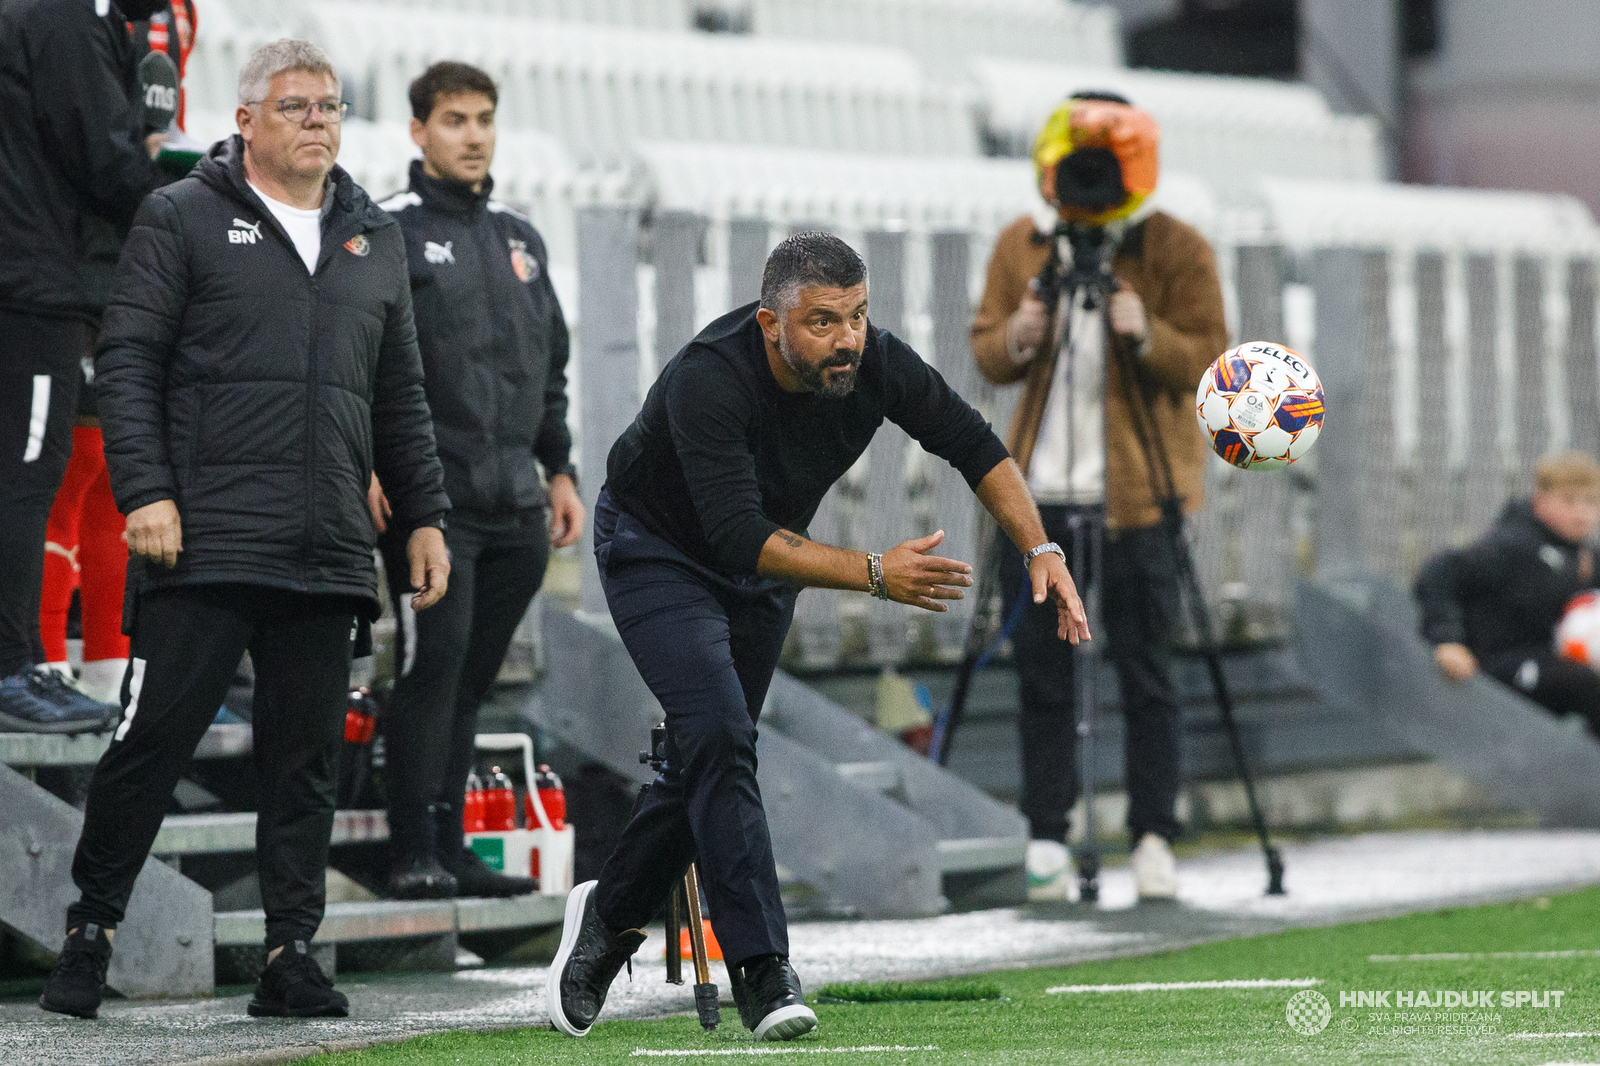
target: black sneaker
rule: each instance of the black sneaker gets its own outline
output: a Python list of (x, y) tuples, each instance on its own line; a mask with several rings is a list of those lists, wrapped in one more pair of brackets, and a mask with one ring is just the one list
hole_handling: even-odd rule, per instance
[(98, 702), (71, 686), (58, 671), (46, 665), (29, 666), (0, 681), (0, 731), (69, 734), (103, 731), (115, 724), (121, 713), (121, 706)]
[(95, 1019), (103, 997), (107, 969), (112, 953), (110, 938), (102, 927), (94, 923), (86, 923), (82, 928), (69, 931), (61, 952), (51, 970), (38, 1004), (45, 1010), (88, 1019)]
[(349, 1012), (348, 999), (334, 988), (332, 980), (326, 976), (309, 952), (305, 940), (296, 940), (284, 947), (262, 974), (247, 1008), (248, 1014), (255, 1017), (346, 1017)]
[(626, 963), (631, 971), (631, 958), (648, 935), (641, 929), (626, 930), (613, 937), (604, 926), (590, 901), (597, 882), (589, 881), (575, 887), (568, 897), (560, 946), (551, 967), (547, 983), (547, 1007), (552, 1028), (573, 1038), (585, 1036), (600, 1013), (612, 981)]
[(403, 900), (444, 899), (454, 898), (458, 893), (457, 879), (441, 865), (435, 855), (428, 854), (399, 855), (391, 867), (387, 893), (391, 898)]
[(447, 857), (441, 857), (441, 864), (457, 881), (457, 897), (482, 897), (505, 898), (538, 892), (538, 879), (504, 874), (489, 867), (480, 856), (469, 848), (462, 847), (457, 853), (453, 861)]
[(801, 984), (787, 957), (773, 954), (760, 956), (728, 969), (732, 991), (744, 1025), (760, 1040), (791, 1040), (813, 1030), (817, 1024), (816, 1014), (804, 1004)]

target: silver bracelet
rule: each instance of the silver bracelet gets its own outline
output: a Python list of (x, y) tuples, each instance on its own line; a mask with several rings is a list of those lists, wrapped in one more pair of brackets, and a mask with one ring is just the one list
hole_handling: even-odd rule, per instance
[(881, 553), (867, 553), (869, 574), (869, 590), (873, 596), (882, 600), (890, 600), (890, 594), (883, 574)]

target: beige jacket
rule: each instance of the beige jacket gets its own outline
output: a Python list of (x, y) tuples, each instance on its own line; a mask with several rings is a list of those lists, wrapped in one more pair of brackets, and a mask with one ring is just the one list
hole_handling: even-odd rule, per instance
[[(1187, 514), (1201, 508), (1204, 496), (1204, 465), (1208, 449), (1195, 415), (1195, 393), (1204, 370), (1228, 346), (1224, 307), (1213, 253), (1207, 241), (1192, 227), (1158, 210), (1128, 228), (1113, 262), (1113, 272), (1142, 298), (1149, 323), (1150, 345), (1144, 359), (1146, 388), (1154, 390), (1153, 407), (1169, 456), (1175, 484)], [(1049, 343), (1031, 361), (1018, 366), (1007, 352), (1006, 323), (1048, 258), (1048, 244), (1033, 241), (1038, 229), (1032, 217), (1022, 216), (1001, 233), (989, 263), (984, 293), (970, 333), (978, 369), (991, 383), (1004, 384), (1027, 379), (1006, 440), (1010, 451), (1026, 474), (1045, 411), (1057, 353)], [(1108, 351), (1105, 363), (1106, 473), (1108, 524), (1111, 528), (1147, 528), (1160, 522), (1151, 479), (1131, 421), (1119, 367)]]

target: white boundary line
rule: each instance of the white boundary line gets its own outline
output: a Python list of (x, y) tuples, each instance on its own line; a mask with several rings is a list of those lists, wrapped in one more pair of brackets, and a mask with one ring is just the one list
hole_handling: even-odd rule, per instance
[(631, 1053), (631, 1057), (692, 1057), (738, 1055), (768, 1055), (836, 1053), (878, 1053), (938, 1051), (938, 1046), (894, 1046), (821, 1047), (790, 1047), (768, 1048), (759, 1047), (718, 1049), (685, 1049), (681, 1050), (637, 1048)]
[(1486, 952), (1432, 953), (1397, 955), (1368, 955), (1368, 962), (1411, 962), (1456, 961), (1558, 959), (1600, 957), (1600, 949), (1571, 949), (1573, 950)]
[(1293, 978), (1289, 979), (1236, 979), (1178, 982), (1145, 982), (1126, 984), (1072, 985), (1055, 986), (1045, 989), (1046, 994), (1106, 993), (1227, 989), (1302, 988), (1310, 987), (1323, 983), (1319, 978)]
[(1560, 1039), (1600, 1037), (1600, 1031), (1575, 1031), (1573, 1032), (1529, 1032), (1508, 1034), (1511, 1038), (1528, 1040), (1545, 1039)]

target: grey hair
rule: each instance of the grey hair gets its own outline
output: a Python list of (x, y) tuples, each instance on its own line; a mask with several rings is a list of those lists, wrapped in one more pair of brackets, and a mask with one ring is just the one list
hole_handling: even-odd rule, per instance
[(287, 71), (303, 71), (314, 74), (325, 74), (333, 77), (338, 92), (340, 80), (332, 61), (322, 49), (307, 41), (285, 38), (265, 44), (253, 52), (240, 71), (238, 86), (239, 105), (246, 105), (262, 100), (273, 77)]

